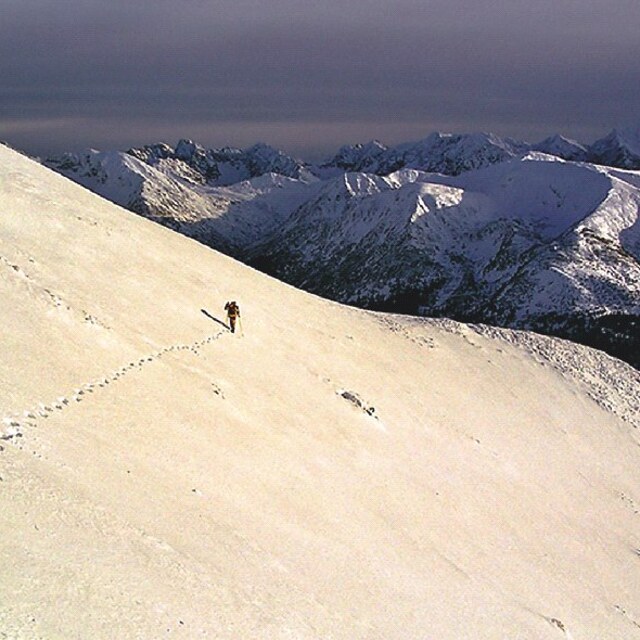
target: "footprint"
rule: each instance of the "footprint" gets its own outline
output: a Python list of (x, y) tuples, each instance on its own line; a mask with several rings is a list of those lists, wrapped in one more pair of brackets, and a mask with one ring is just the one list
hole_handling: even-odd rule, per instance
[(215, 383), (210, 383), (213, 388), (213, 392), (217, 395), (221, 397), (222, 399), (226, 399), (223, 391), (220, 386)]
[(9, 427), (5, 432), (5, 433), (0, 435), (0, 440), (10, 440), (14, 438), (21, 438), (22, 434), (18, 427)]

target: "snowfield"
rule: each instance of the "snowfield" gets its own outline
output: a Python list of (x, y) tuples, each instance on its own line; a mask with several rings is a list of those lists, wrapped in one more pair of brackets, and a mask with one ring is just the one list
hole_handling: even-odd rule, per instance
[[(0, 379), (0, 637), (15, 639), (127, 638), (535, 640), (626, 640), (640, 637), (640, 373), (603, 353), (536, 334), (357, 310), (299, 291), (109, 202), (0, 145), (0, 283), (2, 332)], [(242, 311), (243, 331), (232, 335), (225, 327), (222, 306), (236, 298)], [(455, 198), (455, 191), (443, 189), (434, 199)]]

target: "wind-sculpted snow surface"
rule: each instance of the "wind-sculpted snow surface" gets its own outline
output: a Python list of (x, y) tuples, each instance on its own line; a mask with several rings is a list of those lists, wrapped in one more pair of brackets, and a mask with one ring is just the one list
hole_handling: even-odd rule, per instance
[[(640, 443), (637, 420), (640, 389), (637, 371), (599, 352), (532, 334), (357, 310), (304, 293), (116, 206), (4, 147), (0, 147), (0, 285), (2, 336), (0, 370), (0, 636), (17, 640), (40, 638), (163, 638), (393, 640), (480, 640), (639, 639)], [(470, 226), (469, 211), (485, 211), (491, 198), (442, 181), (431, 183), (415, 172), (387, 178), (353, 175), (313, 193), (315, 198), (332, 200), (326, 216), (340, 220), (336, 199), (360, 200), (365, 221), (351, 220), (349, 230), (359, 238), (368, 223), (392, 233), (450, 207), (461, 230)], [(397, 197), (424, 203), (397, 225), (370, 201)], [(232, 298), (241, 304), (244, 333), (232, 334), (221, 326), (224, 301)], [(288, 192), (271, 179), (234, 187), (235, 196)]]
[(565, 341), (529, 332), (511, 330), (485, 325), (466, 325), (445, 319), (428, 321), (456, 335), (460, 335), (472, 342), (474, 333), (509, 343), (526, 350), (541, 364), (553, 367), (561, 376), (573, 379), (587, 391), (588, 395), (604, 409), (613, 412), (636, 429), (640, 429), (640, 373), (625, 363), (611, 358), (600, 351)]

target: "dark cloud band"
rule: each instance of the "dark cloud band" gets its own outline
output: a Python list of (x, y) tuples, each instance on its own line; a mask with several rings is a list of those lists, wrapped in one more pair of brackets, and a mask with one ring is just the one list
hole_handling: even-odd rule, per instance
[[(318, 128), (332, 133), (336, 143), (354, 141), (355, 132), (395, 143), (403, 132), (422, 135), (442, 126), (459, 131), (483, 130), (529, 138), (556, 131), (592, 140), (617, 123), (633, 120), (640, 111), (640, 80), (636, 63), (640, 49), (634, 26), (640, 22), (638, 2), (558, 2), (432, 1), (402, 0), (393, 4), (371, 1), (360, 3), (302, 3), (291, 0), (216, 2), (201, 1), (140, 3), (79, 1), (6, 0), (0, 30), (0, 137), (42, 154), (46, 143), (55, 151), (89, 144), (116, 147), (154, 139), (160, 129), (174, 140), (197, 129), (204, 144), (239, 144), (248, 130), (267, 123), (266, 131), (281, 137), (266, 140), (283, 147), (319, 151)], [(114, 123), (111, 137), (105, 129), (96, 141), (91, 134), (104, 129), (107, 123)], [(137, 130), (136, 140), (123, 141), (122, 132)], [(47, 122), (59, 127), (43, 137)]]

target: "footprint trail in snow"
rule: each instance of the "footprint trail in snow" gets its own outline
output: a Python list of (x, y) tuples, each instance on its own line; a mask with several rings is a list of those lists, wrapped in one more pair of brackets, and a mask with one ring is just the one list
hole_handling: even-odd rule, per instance
[(99, 389), (104, 388), (126, 376), (130, 372), (143, 367), (160, 359), (168, 354), (188, 351), (198, 356), (201, 349), (221, 337), (226, 332), (221, 331), (189, 344), (176, 344), (161, 349), (149, 355), (132, 360), (109, 374), (76, 387), (73, 392), (64, 396), (59, 396), (55, 401), (47, 403), (39, 402), (33, 407), (24, 411), (10, 414), (2, 419), (0, 426), (0, 440), (16, 442), (23, 437), (24, 428), (34, 428), (38, 426), (38, 421), (46, 418), (72, 404), (81, 402)]

